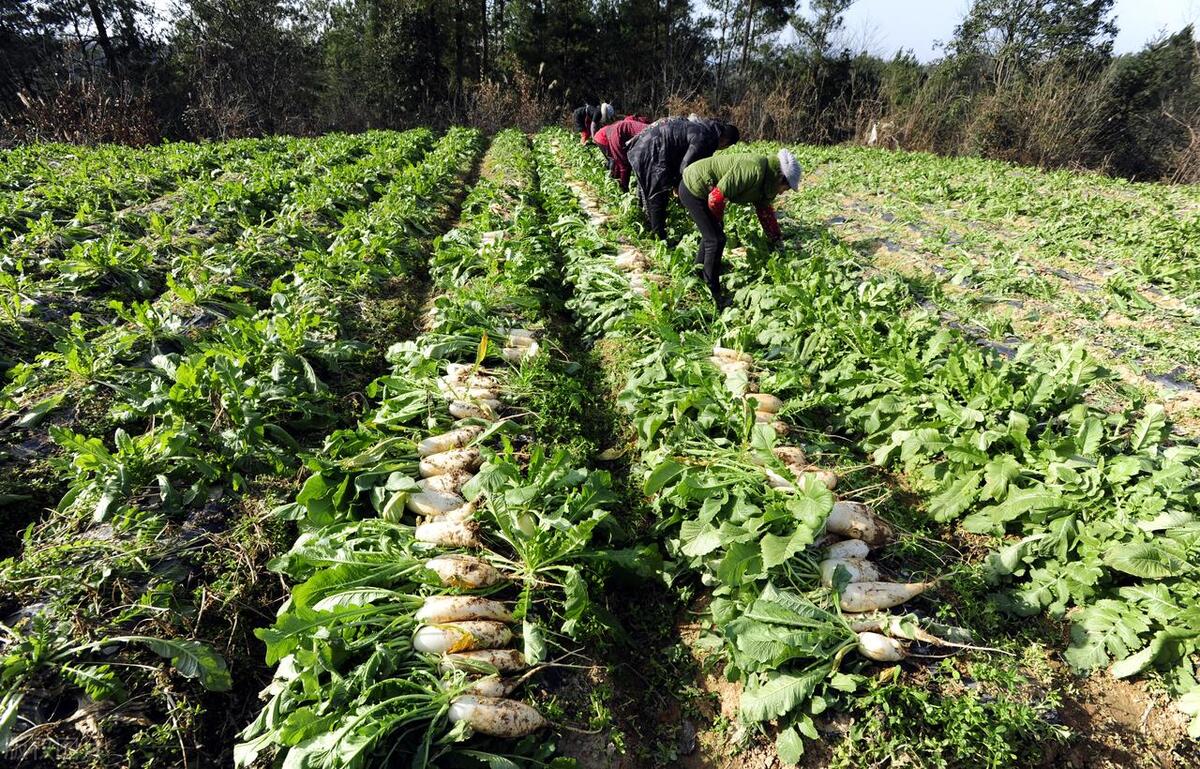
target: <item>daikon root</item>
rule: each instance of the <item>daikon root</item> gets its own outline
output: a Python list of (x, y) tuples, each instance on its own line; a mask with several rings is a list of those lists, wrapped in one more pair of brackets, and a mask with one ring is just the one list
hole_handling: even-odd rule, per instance
[(467, 446), (483, 432), (483, 427), (468, 425), (442, 434), (429, 437), (421, 441), (417, 447), (417, 454), (422, 457), (453, 450)]
[(513, 622), (513, 616), (505, 604), (491, 599), (468, 595), (462, 596), (434, 595), (426, 597), (422, 606), (415, 614), (415, 619), (423, 623), (430, 624), (476, 620), (485, 620), (509, 623)]
[(865, 542), (855, 539), (849, 539), (832, 544), (826, 550), (826, 559), (864, 559), (869, 555), (870, 547)]
[(465, 722), (477, 733), (501, 738), (514, 739), (530, 735), (546, 727), (549, 723), (535, 708), (522, 702), (513, 700), (473, 695), (462, 695), (451, 703), (448, 714), (451, 723)]
[(419, 652), (437, 654), (454, 653), (473, 650), (503, 647), (512, 641), (513, 635), (511, 631), (504, 623), (484, 620), (470, 620), (472, 621), (453, 622), (425, 625), (418, 628), (413, 638), (413, 648)]
[(858, 643), (857, 647), (860, 654), (872, 660), (879, 662), (897, 662), (903, 660), (907, 655), (904, 645), (898, 640), (873, 632), (861, 632), (857, 634)]
[(461, 472), (474, 472), (481, 465), (481, 453), (477, 448), (471, 447), (433, 454), (422, 458), (419, 464), (419, 473), (424, 478), (450, 473)]
[(415, 529), (414, 536), (418, 541), (445, 547), (462, 547), (478, 549), (484, 547), (480, 535), (481, 529), (476, 522), (469, 520), (462, 521), (456, 520), (435, 520), (418, 525)]
[(934, 583), (857, 582), (847, 585), (841, 596), (841, 608), (847, 612), (856, 613), (882, 610), (902, 604), (933, 586)]
[(502, 581), (503, 577), (499, 571), (484, 560), (466, 554), (448, 554), (431, 559), (425, 563), (425, 567), (436, 574), (444, 585), (460, 588), (475, 589), (492, 586)]
[(524, 670), (527, 666), (524, 656), (520, 651), (513, 649), (486, 649), (448, 654), (444, 656), (441, 664), (444, 670), (461, 670), (469, 672), (486, 672), (490, 674), (493, 670), (502, 673), (514, 672)]
[(840, 559), (829, 558), (819, 563), (819, 569), (822, 585), (829, 587), (833, 586), (834, 575), (839, 566), (843, 567), (849, 575), (850, 583), (871, 582), (879, 582), (882, 576), (875, 564), (860, 558)]
[(892, 528), (862, 503), (845, 501), (834, 502), (833, 508), (828, 517), (826, 527), (829, 532), (843, 536), (863, 540), (874, 548), (884, 544), (892, 538)]

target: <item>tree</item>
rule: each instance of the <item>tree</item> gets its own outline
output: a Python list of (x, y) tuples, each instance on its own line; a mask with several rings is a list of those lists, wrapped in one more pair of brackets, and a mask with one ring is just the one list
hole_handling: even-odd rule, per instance
[(1053, 63), (1077, 67), (1094, 68), (1109, 61), (1117, 26), (1110, 16), (1114, 0), (975, 0), (963, 22), (957, 28), (949, 49), (952, 55), (959, 58), (990, 63), (994, 81), (998, 86), (1010, 79), (1027, 77), (1038, 67)]
[(809, 16), (797, 13), (792, 15), (791, 23), (803, 43), (818, 57), (830, 56), (833, 35), (844, 27), (844, 14), (854, 4), (855, 0), (810, 0)]

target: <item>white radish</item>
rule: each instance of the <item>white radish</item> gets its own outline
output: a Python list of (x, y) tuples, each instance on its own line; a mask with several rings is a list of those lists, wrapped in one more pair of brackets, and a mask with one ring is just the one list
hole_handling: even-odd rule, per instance
[(443, 584), (457, 588), (474, 589), (492, 586), (502, 581), (503, 577), (499, 571), (484, 560), (466, 554), (448, 554), (431, 559), (425, 563), (425, 567), (436, 574)]
[(470, 672), (490, 672), (494, 670), (503, 673), (520, 671), (527, 667), (524, 656), (520, 651), (513, 649), (489, 649), (463, 652), (445, 655), (441, 664), (444, 670), (462, 670)]
[(437, 453), (422, 458), (419, 463), (419, 473), (424, 478), (450, 473), (461, 472), (474, 472), (481, 465), (481, 454), (478, 449), (472, 447)]
[(822, 584), (827, 587), (832, 587), (835, 573), (839, 566), (843, 567), (849, 575), (850, 583), (867, 582), (879, 582), (882, 576), (875, 564), (860, 558), (844, 559), (827, 558), (818, 565)]
[(467, 425), (439, 435), (431, 436), (421, 441), (417, 447), (417, 454), (422, 457), (465, 447), (478, 437), (484, 431), (481, 426)]
[(902, 604), (931, 587), (934, 583), (856, 582), (846, 586), (841, 596), (841, 607), (845, 612), (857, 613), (882, 610)]
[(857, 636), (858, 642), (857, 646), (859, 653), (871, 660), (879, 662), (898, 662), (907, 657), (904, 645), (898, 640), (873, 632), (859, 632)]
[(861, 540), (853, 539), (848, 539), (843, 541), (832, 544), (826, 550), (826, 559), (833, 559), (844, 560), (851, 559), (864, 559), (869, 555), (870, 549), (869, 545)]
[(540, 348), (536, 341), (527, 346), (511, 347), (506, 347), (501, 350), (501, 356), (506, 362), (513, 363), (521, 363), (526, 359), (537, 354)]
[(829, 532), (843, 536), (863, 540), (873, 547), (881, 546), (892, 538), (892, 528), (863, 504), (857, 502), (839, 501), (835, 502), (826, 522), (826, 527)]
[(781, 410), (783, 406), (783, 401), (777, 397), (773, 395), (762, 393), (748, 393), (743, 397), (748, 400), (752, 400), (756, 402), (756, 412), (766, 412), (774, 414)]
[(457, 419), (478, 419), (490, 422), (495, 421), (500, 403), (499, 401), (492, 401), (473, 403), (461, 400), (457, 400), (450, 403), (448, 412)]
[(483, 620), (511, 623), (514, 619), (507, 606), (501, 602), (478, 596), (466, 595), (462, 596), (442, 595), (426, 596), (422, 607), (415, 613), (415, 620), (429, 624)]
[(531, 336), (510, 334), (508, 337), (506, 346), (514, 348), (530, 347), (536, 343), (535, 339)]
[(733, 361), (715, 356), (713, 356), (708, 359), (727, 376), (736, 373), (747, 373), (750, 368), (750, 364), (743, 361)]
[(418, 541), (445, 547), (457, 547), (482, 548), (483, 544), (480, 538), (480, 527), (476, 522), (469, 520), (462, 521), (456, 520), (435, 520), (418, 525), (415, 529), (414, 536)]
[(425, 492), (458, 494), (463, 486), (473, 478), (473, 474), (462, 472), (452, 472), (420, 479), (417, 482), (418, 487)]
[(445, 515), (462, 507), (466, 502), (463, 498), (453, 493), (422, 491), (410, 495), (406, 501), (406, 508), (417, 515), (429, 517), (436, 517)]
[(513, 634), (505, 624), (493, 621), (471, 620), (472, 621), (452, 622), (421, 626), (413, 636), (413, 647), (417, 652), (436, 654), (454, 653), (473, 650), (503, 647), (512, 642)]
[(777, 436), (784, 436), (790, 433), (791, 429), (786, 423), (778, 420), (771, 423), (771, 426), (774, 430)]
[(439, 389), (445, 399), (450, 401), (461, 400), (491, 401), (499, 399), (498, 387), (448, 383), (439, 379)]
[(471, 683), (465, 688), (464, 693), (478, 696), (504, 698), (508, 696), (519, 687), (521, 679), (506, 679), (494, 674), (477, 679)]
[[(785, 464), (802, 466), (806, 464), (807, 459), (804, 451), (798, 447), (788, 446), (778, 446), (773, 449), (773, 454)], [(749, 397), (757, 397), (753, 395)], [(760, 410), (764, 410), (760, 406)]]
[(448, 713), (449, 720), (453, 723), (465, 722), (477, 733), (500, 738), (515, 739), (530, 735), (546, 727), (549, 722), (533, 707), (520, 701), (473, 695), (462, 695), (451, 703)]
[(446, 378), (460, 381), (464, 381), (471, 376), (483, 378), (488, 376), (487, 372), (474, 364), (452, 362), (446, 365)]
[(430, 520), (440, 522), (464, 522), (473, 520), (477, 509), (477, 502), (468, 502), (441, 515), (435, 517)]
[(765, 424), (769, 424), (775, 422), (775, 415), (773, 412), (763, 411), (755, 411), (755, 419), (756, 423)]
[(815, 467), (815, 466), (798, 469), (798, 474), (802, 473), (806, 473), (815, 475), (818, 481), (831, 491), (835, 489), (838, 482), (838, 475), (832, 471)]
[(792, 480), (790, 480), (777, 472), (769, 468), (764, 468), (764, 473), (767, 479), (768, 485), (773, 488), (780, 489), (786, 491), (795, 491), (796, 487)]
[(719, 346), (713, 346), (713, 357), (729, 361), (735, 361), (747, 364), (751, 364), (755, 361), (752, 356), (744, 352)]

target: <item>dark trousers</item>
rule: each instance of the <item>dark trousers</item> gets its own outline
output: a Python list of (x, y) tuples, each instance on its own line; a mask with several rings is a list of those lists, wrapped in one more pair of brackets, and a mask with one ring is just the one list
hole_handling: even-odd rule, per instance
[(701, 243), (696, 259), (697, 264), (702, 267), (703, 279), (708, 286), (715, 302), (720, 302), (721, 295), (720, 278), (723, 251), (726, 241), (722, 222), (715, 218), (708, 210), (707, 201), (697, 197), (688, 190), (685, 184), (681, 182), (679, 189), (680, 201), (691, 216), (701, 234)]
[(667, 232), (666, 227), (667, 221), (669, 200), (672, 193), (672, 189), (663, 189), (642, 192), (642, 202), (651, 232), (660, 240), (667, 241)]

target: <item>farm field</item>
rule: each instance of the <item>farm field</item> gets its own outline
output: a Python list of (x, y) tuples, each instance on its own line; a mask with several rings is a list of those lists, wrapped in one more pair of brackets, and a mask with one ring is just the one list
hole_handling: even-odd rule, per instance
[(733, 306), (718, 317), (692, 267), (696, 240), (680, 210), (672, 211), (676, 248), (653, 242), (595, 153), (562, 129), (491, 136), (458, 128), (164, 146), (140, 152), (41, 145), (11, 153), (0, 168), (0, 364), (5, 372), (0, 403), (0, 745), (12, 766), (555, 767), (1196, 766), (1200, 733), (1200, 523), (1200, 356), (1200, 190), (1015, 168), (991, 162), (849, 148), (794, 147), (808, 177), (780, 208), (785, 244), (770, 251), (750, 211), (729, 210)]

